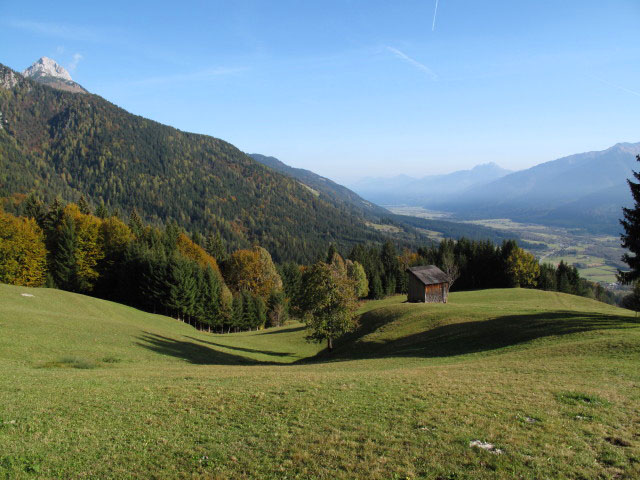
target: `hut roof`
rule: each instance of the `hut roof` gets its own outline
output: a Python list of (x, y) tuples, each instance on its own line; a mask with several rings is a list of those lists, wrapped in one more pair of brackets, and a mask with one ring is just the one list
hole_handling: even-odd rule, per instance
[(444, 283), (448, 283), (448, 279), (445, 273), (437, 267), (433, 265), (429, 265), (425, 266), (417, 266), (406, 269), (408, 273), (409, 272), (412, 274), (425, 285), (428, 285)]

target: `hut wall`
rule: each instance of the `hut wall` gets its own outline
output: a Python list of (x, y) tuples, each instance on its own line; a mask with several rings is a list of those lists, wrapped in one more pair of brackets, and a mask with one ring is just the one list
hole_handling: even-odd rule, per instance
[(425, 302), (424, 289), (424, 285), (413, 275), (409, 274), (408, 279), (408, 302)]
[(442, 284), (435, 284), (431, 285), (427, 285), (424, 287), (425, 291), (425, 301), (428, 303), (439, 303), (443, 302), (442, 288)]
[(443, 283), (439, 284), (428, 285), (424, 287), (425, 295), (425, 301), (428, 303), (446, 303), (448, 295), (448, 283)]

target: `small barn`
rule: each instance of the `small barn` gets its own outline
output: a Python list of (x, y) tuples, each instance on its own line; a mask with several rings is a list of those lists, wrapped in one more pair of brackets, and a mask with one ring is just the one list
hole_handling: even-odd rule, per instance
[(408, 279), (408, 302), (446, 303), (449, 290), (449, 282), (446, 274), (436, 266), (431, 265), (425, 266), (416, 266), (407, 269)]

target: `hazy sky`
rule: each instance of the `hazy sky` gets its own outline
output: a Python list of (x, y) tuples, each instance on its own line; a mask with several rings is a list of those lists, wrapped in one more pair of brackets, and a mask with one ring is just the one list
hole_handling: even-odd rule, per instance
[(2, 0), (0, 4), (0, 62), (21, 71), (42, 55), (52, 57), (69, 69), (73, 78), (87, 89), (132, 112), (185, 130), (213, 135), (233, 143), (242, 150), (276, 156), (288, 164), (309, 169), (346, 183), (358, 176), (443, 173), (491, 161), (515, 170), (568, 154), (602, 149), (622, 141), (640, 142), (640, 0), (506, 0), (486, 1), (438, 0), (415, 1), (390, 0), (206, 1), (163, 1), (51, 2)]

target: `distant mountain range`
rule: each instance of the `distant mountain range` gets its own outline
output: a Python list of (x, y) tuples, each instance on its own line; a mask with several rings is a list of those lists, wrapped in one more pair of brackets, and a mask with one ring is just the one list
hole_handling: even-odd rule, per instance
[(383, 205), (406, 205), (419, 206), (451, 198), (463, 191), (470, 188), (485, 185), (512, 172), (504, 169), (493, 163), (488, 163), (477, 166), (470, 170), (462, 170), (447, 174), (425, 176), (421, 178), (416, 178), (405, 175), (401, 175), (389, 178), (366, 177), (348, 186), (368, 200)]
[(633, 169), (640, 170), (640, 164), (634, 159), (640, 152), (640, 143), (621, 143), (605, 150), (577, 154), (541, 164), (528, 169), (512, 173), (487, 184), (474, 186), (461, 191), (457, 197), (431, 201), (423, 205), (429, 208), (448, 211), (462, 218), (509, 218), (515, 221), (581, 228), (594, 232), (618, 234), (622, 207), (631, 205), (631, 195), (626, 181), (631, 175)]
[(620, 143), (605, 150), (578, 154), (543, 163), (522, 171), (510, 172), (492, 164), (480, 165), (471, 170), (458, 171), (447, 175), (428, 176), (421, 179), (399, 176), (388, 179), (366, 178), (351, 185), (354, 190), (368, 200), (385, 205), (403, 205), (418, 206), (451, 213), (456, 220), (507, 218), (521, 222), (583, 229), (591, 232), (617, 234), (620, 230), (619, 221), (622, 207), (631, 205), (631, 196), (626, 181), (631, 175), (632, 169), (640, 170), (640, 164), (634, 159), (640, 152), (640, 143)]

